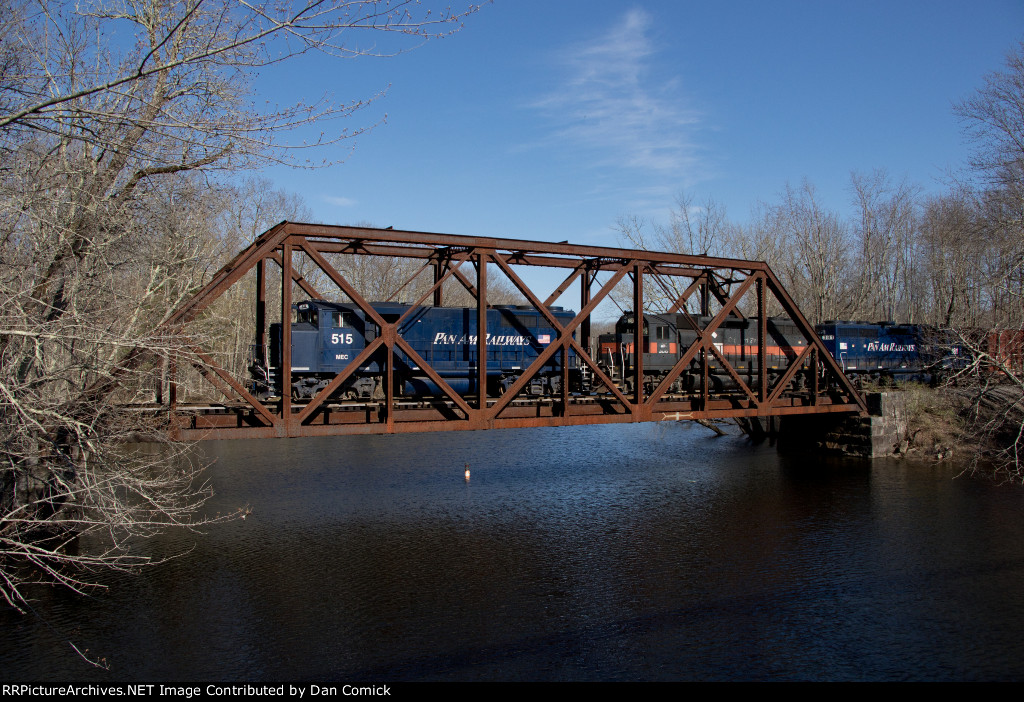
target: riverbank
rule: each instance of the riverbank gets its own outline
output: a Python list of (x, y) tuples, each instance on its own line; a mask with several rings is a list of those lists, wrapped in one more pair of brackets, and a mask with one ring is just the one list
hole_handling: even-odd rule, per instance
[[(933, 388), (921, 385), (908, 385), (898, 389), (868, 394), (874, 424), (881, 422), (889, 433), (879, 443), (878, 428), (872, 430), (874, 442), (882, 445), (881, 455), (941, 462), (951, 461), (959, 471), (983, 473), (1018, 482), (1024, 479), (1021, 464), (1022, 437), (1024, 433), (1024, 389), (1008, 383), (964, 383)], [(892, 447), (886, 454), (885, 447)]]
[(779, 429), (780, 448), (787, 451), (805, 451), (875, 459), (892, 457), (918, 459), (936, 462), (952, 460), (960, 470), (1008, 471), (1007, 462), (1017, 465), (1013, 448), (1024, 425), (1023, 398), (1019, 390), (1005, 385), (984, 388), (970, 385), (931, 387), (913, 384), (891, 389), (864, 392), (869, 416), (829, 414), (783, 417)]
[(970, 424), (966, 416), (968, 401), (964, 393), (948, 387), (932, 388), (924, 385), (912, 384), (897, 391), (888, 391), (901, 396), (905, 414), (905, 429), (893, 451), (895, 456), (928, 458), (937, 461), (948, 460), (954, 457), (968, 456), (982, 449), (970, 431)]

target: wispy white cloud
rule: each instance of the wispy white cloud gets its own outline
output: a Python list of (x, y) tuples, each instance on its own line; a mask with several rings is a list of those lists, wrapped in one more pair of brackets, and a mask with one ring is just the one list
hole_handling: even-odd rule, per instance
[(685, 104), (676, 78), (664, 79), (656, 69), (657, 48), (650, 37), (652, 17), (641, 9), (634, 9), (622, 16), (610, 30), (589, 40), (569, 47), (558, 54), (557, 60), (563, 79), (557, 89), (534, 103), (554, 126), (553, 139), (563, 143), (567, 141), (592, 152), (597, 165), (636, 168), (668, 175), (692, 170), (696, 164), (696, 150), (689, 137), (698, 121), (696, 112)]
[(356, 205), (357, 201), (351, 198), (340, 196), (329, 196), (323, 196), (323, 198), (326, 202), (333, 205), (343, 207), (350, 207)]

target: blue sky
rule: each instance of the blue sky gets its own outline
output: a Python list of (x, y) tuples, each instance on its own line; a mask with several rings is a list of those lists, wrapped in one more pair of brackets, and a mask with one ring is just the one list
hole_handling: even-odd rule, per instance
[(882, 168), (929, 191), (943, 190), (943, 176), (962, 165), (968, 152), (951, 105), (980, 86), (984, 75), (1001, 67), (1006, 52), (1024, 37), (1024, 2), (649, 2), (498, 0), (467, 19), (463, 31), (396, 57), (335, 61), (311, 57), (264, 72), (257, 83), (261, 95), (276, 102), (319, 99), (325, 92), (342, 101), (369, 97), (386, 88), (386, 94), (347, 120), (349, 129), (384, 122), (322, 155), (345, 163), (315, 171), (272, 169), (264, 173), (279, 187), (302, 194), (319, 222), (619, 246), (613, 224), (623, 214), (665, 220), (677, 194), (685, 189), (699, 200), (710, 196), (726, 205), (730, 219), (746, 221), (757, 202), (773, 202), (788, 183), (812, 182), (826, 207), (848, 212), (850, 172)]

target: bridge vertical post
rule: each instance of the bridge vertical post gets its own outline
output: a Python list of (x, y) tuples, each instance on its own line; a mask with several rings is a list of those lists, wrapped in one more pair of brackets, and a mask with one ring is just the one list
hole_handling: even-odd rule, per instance
[(176, 356), (172, 353), (166, 359), (166, 368), (168, 387), (168, 392), (167, 417), (168, 425), (171, 429), (172, 434), (177, 435), (180, 429), (179, 422), (177, 415), (177, 389), (175, 381), (176, 361)]
[(765, 281), (759, 273), (756, 284), (758, 311), (758, 395), (758, 405), (763, 404), (767, 398), (767, 361), (766, 357), (767, 343), (767, 322), (765, 288)]
[(292, 296), (292, 243), (290, 238), (283, 241), (281, 259), (282, 263), (281, 296), (282, 345), (281, 354), (281, 402), (283, 427), (286, 436), (291, 436), (291, 401), (292, 329), (291, 318)]
[[(584, 267), (581, 277), (580, 310), (586, 309), (591, 299), (591, 285), (597, 274), (595, 270), (592, 275), (590, 267)], [(591, 345), (591, 315), (587, 315), (580, 325), (580, 346), (589, 354), (594, 355)], [(563, 351), (563, 382), (568, 383), (568, 371), (567, 367), (569, 354), (569, 347), (567, 343)], [(569, 411), (568, 404), (568, 389), (564, 388), (563, 396), (565, 403), (564, 412), (567, 416)], [(581, 359), (577, 361), (581, 374), (585, 366)]]
[[(433, 264), (433, 282), (435, 285), (444, 277), (445, 264), (439, 252), (436, 259)], [(437, 286), (433, 293), (433, 307), (441, 307), (443, 303), (442, 286)]]
[(167, 364), (167, 356), (160, 356), (158, 363), (158, 373), (154, 387), (154, 396), (155, 404), (159, 406), (163, 406), (164, 390), (164, 383), (166, 378)]
[(394, 432), (394, 408), (395, 404), (394, 399), (395, 395), (394, 368), (395, 339), (397, 335), (397, 324), (395, 324), (393, 332), (390, 328), (387, 332), (387, 342), (385, 346), (387, 354), (385, 368), (385, 418), (387, 430), (390, 434)]
[[(591, 277), (591, 272), (589, 268), (585, 268), (581, 277), (581, 285), (580, 310), (585, 309), (589, 303), (591, 298), (591, 285), (594, 278), (596, 278), (596, 271)], [(591, 354), (590, 341), (591, 343), (591, 316), (589, 315), (581, 322), (580, 329), (580, 346)]]
[(812, 349), (810, 356), (810, 366), (812, 378), (811, 405), (813, 406), (818, 404), (819, 382), (818, 349), (816, 347)]
[(486, 292), (487, 266), (488, 256), (482, 252), (477, 257), (477, 372), (478, 394), (479, 398), (478, 409), (485, 412), (487, 408), (487, 360), (486, 356), (487, 346), (486, 341), (487, 327), (486, 323), (487, 305)]
[(560, 396), (562, 408), (562, 416), (567, 416), (569, 412), (569, 370), (568, 366), (569, 356), (569, 342), (567, 339), (563, 344), (560, 352), (561, 358), (561, 377)]
[(261, 258), (256, 265), (256, 292), (255, 315), (256, 321), (255, 344), (255, 360), (262, 364), (264, 368), (268, 368), (268, 360), (265, 353), (266, 345), (266, 258)]
[[(700, 357), (700, 370), (701, 394), (699, 401), (701, 412), (706, 412), (708, 408), (709, 390), (709, 376), (708, 347), (712, 342), (709, 338), (701, 347), (699, 351)], [(706, 297), (702, 302), (702, 308), (706, 310)], [(707, 284), (702, 289), (705, 296), (707, 291)], [(704, 314), (707, 315), (705, 310)]]
[(643, 404), (643, 386), (644, 370), (643, 366), (644, 354), (646, 350), (643, 333), (644, 319), (643, 296), (643, 264), (637, 262), (634, 267), (634, 290), (633, 301), (635, 325), (634, 332), (634, 403), (633, 414), (637, 418)]
[(176, 380), (177, 360), (176, 355), (172, 355), (168, 360), (168, 399), (169, 407), (172, 412), (177, 409), (177, 384)]

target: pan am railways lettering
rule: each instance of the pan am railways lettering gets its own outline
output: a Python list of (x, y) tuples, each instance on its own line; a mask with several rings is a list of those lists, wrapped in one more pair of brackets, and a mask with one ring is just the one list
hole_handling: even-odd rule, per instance
[(867, 351), (886, 352), (915, 352), (916, 348), (915, 344), (882, 343), (876, 341), (872, 341), (867, 343)]
[[(518, 335), (497, 335), (487, 334), (486, 339), (486, 344), (494, 346), (528, 346), (535, 341), (529, 337)], [(477, 342), (477, 335), (464, 335), (447, 334), (439, 331), (435, 336), (432, 343), (435, 345), (447, 345), (466, 344), (475, 345)], [(549, 338), (545, 343), (550, 343)]]

